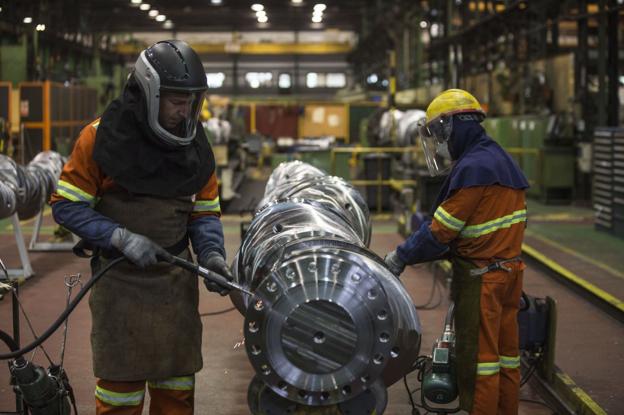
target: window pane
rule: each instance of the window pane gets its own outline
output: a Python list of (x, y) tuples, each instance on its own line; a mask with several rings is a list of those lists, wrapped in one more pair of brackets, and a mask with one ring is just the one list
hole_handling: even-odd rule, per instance
[(320, 86), (318, 83), (319, 79), (318, 78), (318, 74), (314, 72), (308, 72), (306, 76), (306, 86), (309, 88), (315, 88)]
[(283, 89), (287, 89), (291, 87), (291, 75), (287, 73), (281, 73), (278, 78), (278, 87)]
[(225, 74), (222, 72), (218, 72), (214, 73), (206, 73), (208, 88), (221, 88), (223, 85), (225, 78)]
[(245, 79), (247, 83), (251, 88), (268, 87), (272, 86), (272, 72), (249, 72), (245, 74)]
[(346, 77), (344, 73), (328, 73), (326, 79), (326, 87), (331, 88), (340, 88), (345, 87), (346, 83)]

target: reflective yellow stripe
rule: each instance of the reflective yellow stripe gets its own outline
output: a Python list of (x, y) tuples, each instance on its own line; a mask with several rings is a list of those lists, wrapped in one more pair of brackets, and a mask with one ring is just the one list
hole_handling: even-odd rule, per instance
[(498, 362), (488, 362), (486, 363), (478, 363), (477, 366), (477, 375), (492, 375), (500, 372), (500, 363)]
[(88, 193), (73, 185), (60, 179), (57, 183), (57, 187), (56, 192), (60, 195), (71, 201), (77, 202), (78, 201), (86, 202), (90, 204), (94, 203), (96, 198)]
[(458, 219), (449, 214), (441, 205), (436, 210), (434, 214), (434, 218), (440, 222), (446, 227), (454, 231), (459, 231), (465, 226), (465, 222)]
[(194, 390), (194, 376), (186, 376), (184, 377), (174, 377), (167, 379), (155, 381), (149, 381), (148, 384), (151, 388), (161, 389), (176, 390)]
[(95, 395), (96, 399), (113, 406), (137, 406), (141, 404), (143, 400), (144, 396), (144, 389), (139, 391), (122, 393), (110, 391), (100, 387), (101, 386), (96, 386)]
[(480, 224), (467, 226), (461, 231), (460, 236), (466, 238), (476, 238), (496, 231), (504, 228), (508, 228), (515, 224), (527, 221), (526, 220), (526, 210), (522, 209), (514, 212), (511, 214)]
[(214, 212), (221, 212), (220, 205), (220, 201), (218, 196), (217, 198), (210, 200), (196, 200), (192, 211), (199, 212), (207, 212), (205, 211)]
[(500, 366), (504, 368), (511, 369), (515, 369), (520, 367), (520, 357), (518, 356), (500, 356)]

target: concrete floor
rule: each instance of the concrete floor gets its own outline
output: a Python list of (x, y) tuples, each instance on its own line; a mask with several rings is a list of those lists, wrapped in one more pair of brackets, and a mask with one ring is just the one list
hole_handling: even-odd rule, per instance
[[(559, 331), (557, 347), (557, 364), (610, 413), (624, 413), (624, 392), (617, 382), (605, 381), (618, 379), (624, 369), (624, 352), (621, 343), (624, 338), (624, 328), (579, 297), (547, 278), (537, 269), (529, 266), (525, 275), (525, 291), (538, 296), (553, 295), (559, 302)], [(229, 415), (247, 414), (247, 387), (253, 374), (243, 346), (243, 318), (236, 310), (222, 314), (203, 316), (204, 329), (203, 342), (204, 369), (196, 376), (196, 414)], [(39, 334), (56, 318), (65, 305), (66, 290), (62, 276), (80, 272), (84, 279), (89, 278), (88, 261), (78, 258), (67, 252), (53, 253), (31, 253), (31, 262), (38, 275), (25, 283), (21, 291), (22, 302)], [(90, 321), (87, 302), (83, 301), (71, 315), (65, 365), (76, 394), (80, 413), (94, 413), (93, 399), (94, 381), (91, 370), (91, 355), (89, 339)], [(447, 303), (446, 299), (440, 307), (419, 312), (423, 328), (422, 353), (430, 353), (431, 344), (440, 333)], [(432, 280), (431, 275), (425, 267), (407, 269), (402, 278), (415, 303), (420, 304), (427, 300)], [(382, 256), (402, 240), (391, 222), (374, 223), (372, 249)], [(411, 409), (404, 386), (400, 382), (390, 387), (387, 415), (411, 414)], [(233, 257), (239, 243), (239, 217), (227, 217), (223, 219), (229, 260)], [(200, 313), (213, 313), (230, 307), (230, 301), (201, 289)], [(13, 409), (13, 395), (7, 381), (8, 373), (5, 366), (0, 371), (0, 412)], [(0, 252), (8, 266), (17, 266), (17, 253), (12, 237), (6, 234), (0, 236)], [(0, 304), (0, 329), (10, 331), (10, 301), (6, 298)], [(60, 334), (56, 333), (46, 344), (46, 349), (53, 359), (58, 359), (60, 347)], [(549, 414), (548, 410), (537, 404), (522, 402), (520, 414)], [(22, 344), (33, 340), (22, 318)], [(524, 398), (540, 399), (526, 386), (521, 393)], [(41, 352), (37, 352), (35, 361), (45, 365), (45, 358)], [(414, 374), (408, 377), (412, 389), (418, 386)]]

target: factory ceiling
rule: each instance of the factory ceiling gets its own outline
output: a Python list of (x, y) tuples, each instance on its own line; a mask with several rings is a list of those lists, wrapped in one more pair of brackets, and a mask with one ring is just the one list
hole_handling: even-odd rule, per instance
[(32, 25), (46, 24), (46, 28), (56, 32), (83, 33), (118, 33), (163, 31), (189, 32), (252, 31), (256, 30), (289, 31), (336, 29), (358, 31), (367, 8), (378, 6), (376, 0), (180, 0), (6, 0), (0, 0), (0, 23), (11, 25), (23, 25), (25, 18), (30, 17)]

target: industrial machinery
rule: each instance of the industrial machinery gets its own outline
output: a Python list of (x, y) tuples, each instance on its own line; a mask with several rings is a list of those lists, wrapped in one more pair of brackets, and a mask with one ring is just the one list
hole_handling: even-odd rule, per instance
[(45, 151), (40, 153), (25, 167), (19, 165), (12, 159), (4, 155), (0, 155), (0, 218), (7, 218), (17, 211), (19, 218), (23, 220), (32, 218), (40, 211), (54, 190), (64, 164), (61, 154), (51, 151)]
[(249, 389), (249, 404), (253, 414), (290, 413), (297, 407), (318, 407), (337, 406), (340, 413), (382, 414), (387, 400), (386, 389), (410, 371), (420, 349), (421, 327), (414, 305), (399, 279), (388, 270), (381, 258), (368, 249), (371, 227), (368, 209), (361, 195), (350, 185), (340, 178), (328, 176), (319, 169), (298, 161), (280, 164), (267, 183), (265, 196), (246, 234), (233, 266), (236, 282), (254, 293), (253, 297), (237, 292), (232, 294), (233, 301), (245, 318), (245, 343), (248, 356), (257, 374)]

